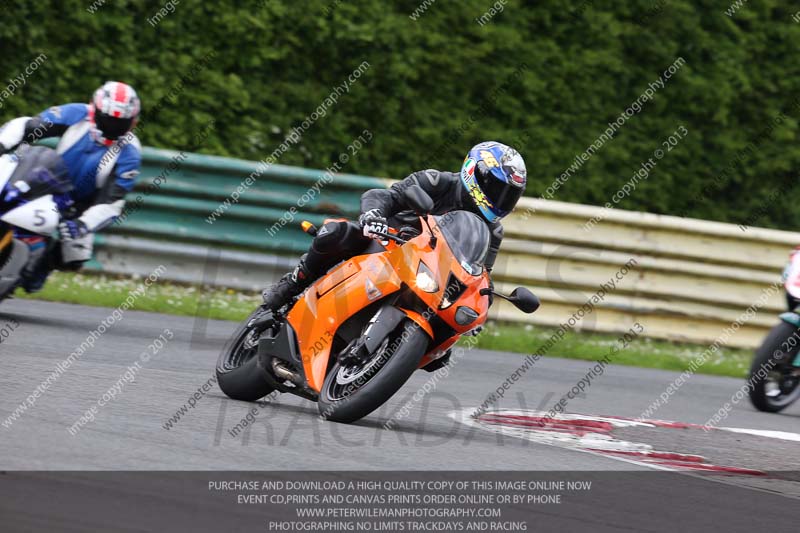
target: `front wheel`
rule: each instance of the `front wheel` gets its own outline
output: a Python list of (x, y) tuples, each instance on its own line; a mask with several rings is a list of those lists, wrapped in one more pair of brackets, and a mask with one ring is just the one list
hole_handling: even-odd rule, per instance
[(429, 337), (418, 325), (409, 319), (404, 319), (394, 331), (386, 337), (377, 349), (364, 360), (347, 363), (344, 367), (337, 361), (331, 368), (324, 381), (318, 402), (319, 413), (324, 419), (345, 423), (350, 423), (360, 419), (377, 409), (399, 390), (417, 368), (419, 363), (427, 348)]
[(800, 370), (791, 364), (800, 349), (800, 333), (794, 325), (782, 322), (773, 328), (757, 351), (750, 370), (749, 381), (749, 395), (751, 402), (757, 409), (767, 412), (778, 412), (790, 405), (800, 397)]
[(264, 369), (258, 365), (259, 359), (257, 355), (259, 330), (250, 326), (251, 320), (264, 311), (259, 309), (251, 314), (237, 329), (223, 348), (217, 363), (216, 374), (219, 387), (229, 398), (245, 401), (255, 401), (269, 394), (274, 390), (264, 378)]

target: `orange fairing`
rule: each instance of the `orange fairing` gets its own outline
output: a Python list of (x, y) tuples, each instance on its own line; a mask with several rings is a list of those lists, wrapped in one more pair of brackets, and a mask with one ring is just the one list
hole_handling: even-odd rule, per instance
[[(437, 343), (423, 359), (420, 366), (427, 364), (438, 354), (454, 344), (461, 335), (485, 322), (488, 310), (488, 298), (480, 294), (480, 290), (488, 286), (488, 278), (485, 273), (475, 276), (468, 273), (456, 259), (438, 228), (434, 226), (434, 232), (438, 237), (436, 247), (431, 249), (429, 231), (400, 246), (391, 241), (384, 252), (357, 256), (341, 264), (309, 288), (288, 314), (288, 320), (297, 334), (298, 346), (308, 384), (313, 390), (320, 391), (329, 365), (331, 343), (339, 326), (351, 316), (373, 302), (397, 291), (405, 284), (428, 309), (400, 308)], [(441, 309), (451, 272), (466, 288), (445, 309)], [(432, 290), (432, 285), (417, 287), (419, 263), (424, 263), (436, 284), (433, 293), (422, 289)], [(457, 308), (467, 306), (478, 316), (468, 324), (457, 324), (456, 319)], [(451, 330), (439, 339), (430, 322), (436, 316)]]
[(419, 325), (426, 333), (431, 338), (435, 337), (433, 330), (426, 317), (424, 313), (419, 313), (415, 311), (407, 309), (401, 308), (404, 313), (413, 321)]
[(423, 357), (418, 366), (418, 368), (422, 368), (434, 360), (440, 358), (438, 357), (444, 356), (444, 352), (455, 344), (461, 336), (455, 336), (450, 338), (438, 346), (432, 349)]
[[(416, 267), (421, 260), (433, 273), (439, 289), (434, 293), (428, 293), (416, 287), (414, 282), (408, 283), (415, 292), (427, 305), (430, 309), (459, 335), (467, 332), (485, 321), (488, 311), (488, 297), (479, 294), (481, 289), (488, 287), (488, 277), (485, 273), (475, 276), (467, 273), (455, 257), (444, 239), (440, 230), (432, 217), (430, 219), (434, 232), (439, 237), (435, 250), (428, 247), (428, 238), (424, 235), (416, 238), (413, 242), (425, 243), (424, 247), (415, 247), (414, 272), (410, 280), (416, 280)], [(451, 273), (467, 287), (457, 300), (445, 309), (439, 308), (444, 298), (448, 280)], [(455, 314), (459, 306), (467, 306), (478, 312), (478, 318), (468, 325), (459, 325), (455, 319)]]
[(374, 301), (398, 290), (402, 284), (390, 262), (391, 252), (357, 256), (340, 265), (307, 290), (304, 296), (297, 302), (288, 315), (288, 320), (297, 334), (298, 346), (309, 386), (315, 390), (320, 391), (327, 371), (332, 339), (338, 328), (345, 320)]
[[(488, 275), (484, 273), (474, 276), (465, 271), (448, 246), (433, 218), (429, 218), (435, 234), (439, 237), (436, 249), (418, 249), (419, 260), (423, 261), (434, 274), (439, 290), (434, 293), (428, 293), (410, 284), (417, 294), (435, 314), (453, 330), (456, 334), (443, 339), (422, 358), (419, 367), (422, 368), (457, 342), (461, 335), (484, 323), (488, 313), (488, 297), (480, 294), (480, 290), (488, 287)], [(467, 288), (446, 309), (440, 309), (444, 300), (448, 280), (451, 273)], [(478, 318), (466, 325), (461, 325), (456, 322), (455, 315), (459, 306), (467, 306), (478, 313)], [(421, 241), (427, 243), (427, 238)]]

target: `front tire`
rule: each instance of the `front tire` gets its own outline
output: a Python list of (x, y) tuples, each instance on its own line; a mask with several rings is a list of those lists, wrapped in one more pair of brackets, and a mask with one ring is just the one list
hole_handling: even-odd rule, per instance
[(800, 349), (800, 335), (797, 328), (793, 325), (782, 321), (772, 329), (757, 351), (750, 370), (749, 379), (750, 386), (749, 395), (751, 402), (758, 410), (766, 412), (778, 412), (790, 405), (800, 397), (800, 378), (796, 375), (792, 366), (792, 362)]
[(248, 326), (252, 318), (263, 311), (259, 309), (251, 314), (237, 329), (224, 346), (218, 360), (216, 370), (217, 381), (221, 390), (230, 398), (243, 401), (255, 401), (275, 391), (264, 378), (265, 370), (259, 366), (258, 349), (257, 341), (259, 332)]
[(366, 361), (343, 367), (337, 361), (327, 374), (319, 396), (318, 407), (320, 415), (328, 420), (344, 423), (351, 423), (364, 417), (380, 407), (402, 387), (417, 368), (420, 361), (427, 349), (429, 337), (418, 325), (409, 319), (404, 319), (394, 331), (386, 337), (379, 347)]

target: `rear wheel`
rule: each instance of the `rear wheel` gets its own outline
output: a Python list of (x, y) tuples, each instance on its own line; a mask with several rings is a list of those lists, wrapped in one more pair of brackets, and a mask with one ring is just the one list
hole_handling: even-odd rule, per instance
[(245, 401), (255, 401), (271, 393), (274, 389), (264, 378), (265, 370), (259, 366), (257, 354), (260, 331), (248, 325), (254, 317), (263, 311), (259, 308), (247, 318), (237, 329), (225, 345), (220, 355), (217, 363), (216, 374), (219, 387), (226, 395), (233, 399)]
[(318, 408), (322, 417), (329, 420), (346, 423), (354, 422), (377, 409), (399, 390), (417, 368), (419, 363), (427, 348), (429, 339), (426, 333), (410, 319), (404, 319), (392, 333), (387, 336), (376, 350), (366, 358), (358, 361), (349, 362), (343, 365), (336, 361), (329, 371), (323, 384), (318, 401)]
[(772, 329), (763, 343), (757, 351), (750, 370), (749, 381), (752, 385), (749, 394), (752, 403), (757, 409), (767, 412), (778, 412), (790, 405), (800, 397), (800, 370), (791, 364), (800, 349), (800, 333), (794, 325), (782, 321)]

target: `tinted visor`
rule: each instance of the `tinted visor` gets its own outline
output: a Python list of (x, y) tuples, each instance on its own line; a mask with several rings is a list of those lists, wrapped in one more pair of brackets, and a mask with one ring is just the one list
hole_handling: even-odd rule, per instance
[(504, 216), (511, 212), (524, 192), (524, 188), (506, 183), (488, 173), (486, 175), (478, 176), (478, 182), (482, 190), (492, 204), (495, 212), (500, 216)]
[(95, 117), (95, 121), (98, 128), (102, 133), (104, 138), (111, 140), (116, 140), (120, 137), (125, 134), (131, 129), (134, 118), (115, 118), (103, 113), (98, 110)]

